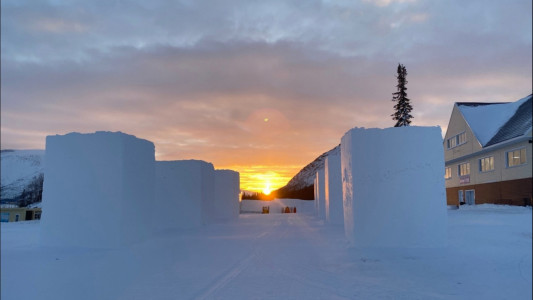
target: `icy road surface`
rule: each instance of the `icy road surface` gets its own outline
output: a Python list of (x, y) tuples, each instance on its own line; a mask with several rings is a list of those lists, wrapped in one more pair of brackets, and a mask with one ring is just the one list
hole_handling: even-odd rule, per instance
[(328, 226), (312, 215), (300, 214), (241, 215), (237, 223), (211, 225), (198, 230), (166, 232), (144, 243), (127, 248), (108, 250), (42, 248), (39, 244), (39, 222), (1, 223), (1, 299), (287, 299), (532, 299), (532, 208), (481, 205), (448, 212), (449, 247), (439, 249), (354, 249), (347, 244), (341, 227)]

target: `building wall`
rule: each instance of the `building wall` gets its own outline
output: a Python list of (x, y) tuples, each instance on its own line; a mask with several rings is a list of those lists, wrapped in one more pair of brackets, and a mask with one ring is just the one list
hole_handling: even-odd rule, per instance
[[(23, 208), (2, 208), (1, 207), (0, 212), (2, 216), (2, 222), (16, 222), (16, 215), (20, 215), (19, 216), (18, 222), (22, 221), (40, 219), (41, 212), (41, 208), (35, 208), (31, 209)], [(30, 213), (30, 218), (26, 220), (26, 215), (29, 211)], [(37, 216), (38, 218), (35, 217)]]
[[(445, 155), (445, 161), (455, 159), (463, 156), (468, 155), (481, 150), (481, 146), (475, 137), (472, 131), (465, 120), (456, 104), (454, 106), (446, 134), (444, 140), (443, 144)], [(452, 137), (461, 133), (465, 131), (467, 141), (463, 144), (450, 149), (448, 149), (447, 144), (447, 140)]]
[(0, 209), (0, 213), (2, 216), (2, 220), (4, 223), (7, 218), (8, 222), (15, 222), (16, 220), (16, 215), (20, 215), (18, 221), (25, 221), (26, 212), (26, 208), (2, 208)]
[[(532, 152), (532, 144), (526, 140), (519, 143), (513, 144), (488, 152), (473, 156), (467, 159), (456, 162), (452, 164), (447, 163), (445, 167), (451, 167), (452, 178), (446, 180), (446, 188), (459, 187), (468, 185), (479, 184), (520, 179), (532, 177)], [(522, 148), (526, 148), (526, 163), (518, 166), (511, 167), (507, 167), (507, 152)], [(458, 168), (459, 164), (470, 162), (470, 182), (461, 184), (459, 179)], [(480, 159), (491, 156), (494, 156), (494, 170), (485, 172), (480, 172)]]
[[(483, 149), (460, 112), (456, 104), (453, 109), (448, 128), (443, 144), (445, 155), (446, 166), (451, 168), (452, 177), (445, 180), (448, 205), (457, 205), (459, 201), (458, 191), (475, 190), (475, 204), (489, 203), (522, 205), (527, 202), (531, 203), (532, 175), (533, 157), (532, 145), (529, 141), (525, 140), (502, 147), (495, 145), (494, 150)], [(526, 147), (526, 163), (518, 166), (508, 167), (507, 152)], [(448, 139), (462, 132), (466, 133), (467, 142), (448, 150), (447, 143)], [(480, 159), (490, 156), (494, 157), (494, 170), (481, 173)], [(470, 163), (469, 182), (461, 182), (459, 175), (459, 164)], [(531, 140), (531, 131), (525, 135)], [(447, 161), (460, 159), (452, 163)], [(470, 156), (462, 160), (460, 158), (465, 156)], [(475, 155), (482, 151), (486, 152)]]
[(496, 204), (519, 205), (531, 205), (532, 201), (532, 192), (531, 188), (533, 183), (532, 178), (528, 178), (482, 184), (466, 185), (458, 187), (446, 188), (447, 202), (448, 205), (459, 205), (459, 191), (474, 190), (475, 192), (475, 204), (492, 203)]

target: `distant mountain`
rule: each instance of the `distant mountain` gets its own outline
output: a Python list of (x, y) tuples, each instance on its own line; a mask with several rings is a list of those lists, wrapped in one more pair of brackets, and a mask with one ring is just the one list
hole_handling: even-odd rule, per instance
[(314, 200), (314, 178), (317, 171), (324, 168), (325, 158), (330, 154), (340, 154), (340, 144), (334, 148), (324, 153), (307, 165), (301, 170), (289, 181), (287, 185), (279, 189), (274, 192), (277, 198), (291, 198), (309, 200)]
[(21, 196), (22, 192), (35, 180), (44, 174), (44, 150), (1, 150), (0, 156), (1, 154), (0, 197), (1, 200), (10, 200)]

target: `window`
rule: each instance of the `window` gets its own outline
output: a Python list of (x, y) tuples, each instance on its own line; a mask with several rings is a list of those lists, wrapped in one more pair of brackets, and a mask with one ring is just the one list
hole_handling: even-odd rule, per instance
[(451, 171), (451, 167), (446, 167), (445, 170), (445, 179), (450, 179), (452, 176)]
[(10, 214), (9, 212), (1, 212), (0, 217), (1, 215), (0, 221), (3, 222), (9, 222), (9, 218)]
[(452, 137), (447, 140), (447, 145), (448, 149), (453, 148), (455, 147), (463, 144), (466, 143), (466, 133), (464, 132)]
[(485, 172), (494, 170), (494, 157), (492, 156), (490, 157), (486, 157), (479, 160), (480, 164), (480, 172)]
[(449, 149), (452, 148), (456, 147), (457, 143), (456, 141), (456, 137), (454, 137), (449, 139), (448, 140), (448, 147)]
[(458, 175), (460, 176), (469, 175), (470, 173), (470, 163), (463, 163), (458, 166)]
[(460, 145), (466, 143), (466, 133), (464, 132), (460, 134), (457, 137), (458, 141), (458, 145)]
[(510, 167), (521, 165), (526, 163), (526, 148), (521, 148), (523, 149), (519, 149), (512, 151), (507, 152), (507, 166)]

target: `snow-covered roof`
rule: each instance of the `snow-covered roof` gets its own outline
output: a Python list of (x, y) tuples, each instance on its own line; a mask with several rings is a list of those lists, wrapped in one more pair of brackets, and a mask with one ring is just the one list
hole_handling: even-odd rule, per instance
[(460, 102), (456, 103), (465, 120), (482, 146), (484, 147), (496, 144), (526, 134), (532, 127), (532, 94), (515, 102), (505, 103)]

